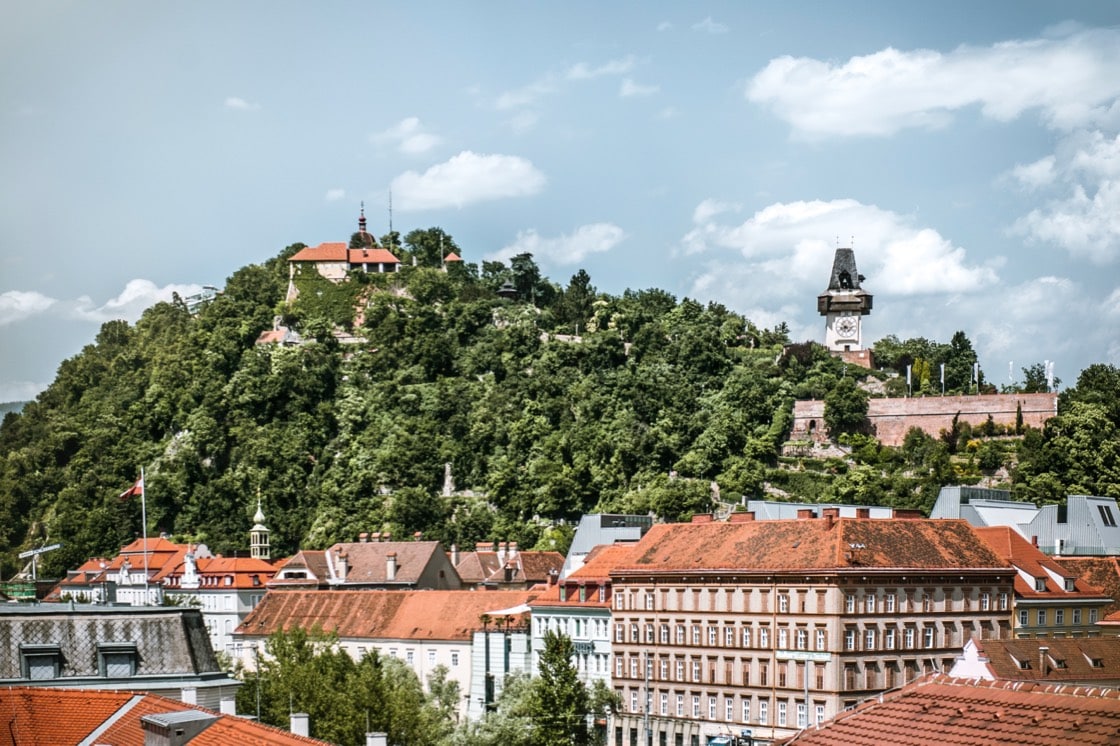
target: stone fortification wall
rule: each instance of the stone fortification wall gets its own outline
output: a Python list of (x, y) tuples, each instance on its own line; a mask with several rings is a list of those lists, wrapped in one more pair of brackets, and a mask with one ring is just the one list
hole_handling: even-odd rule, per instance
[[(953, 418), (959, 414), (959, 421), (969, 423), (974, 427), (984, 424), (990, 415), (996, 424), (1014, 427), (1017, 411), (1020, 406), (1024, 425), (1040, 428), (1049, 417), (1055, 416), (1058, 395), (1054, 393), (1033, 394), (1004, 394), (906, 398), (873, 398), (869, 400), (868, 414), (873, 433), (884, 445), (900, 446), (907, 431), (914, 426), (935, 437), (951, 427)], [(811, 440), (822, 442), (828, 439), (823, 417), (824, 413), (824, 401), (796, 401), (794, 407), (794, 419), (791, 440)]]

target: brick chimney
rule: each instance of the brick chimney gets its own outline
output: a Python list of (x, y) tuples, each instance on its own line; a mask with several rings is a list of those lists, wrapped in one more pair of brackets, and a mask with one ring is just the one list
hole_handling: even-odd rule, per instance
[(756, 517), (753, 511), (747, 511), (743, 512), (734, 512), (729, 515), (729, 523), (738, 523), (753, 522), (756, 518)]
[(813, 509), (809, 508), (803, 509), (798, 509), (796, 514), (798, 519), (813, 519), (815, 516)]
[(395, 552), (391, 552), (386, 555), (386, 579), (389, 581), (395, 581), (398, 567), (397, 562), (397, 555)]
[(337, 553), (338, 571), (340, 581), (345, 582), (348, 574), (348, 557), (346, 553), (341, 550)]
[(359, 543), (367, 543), (369, 540), (369, 532), (361, 532), (359, 535)]
[(860, 519), (866, 519), (871, 517), (870, 508), (862, 507), (856, 508), (856, 517)]

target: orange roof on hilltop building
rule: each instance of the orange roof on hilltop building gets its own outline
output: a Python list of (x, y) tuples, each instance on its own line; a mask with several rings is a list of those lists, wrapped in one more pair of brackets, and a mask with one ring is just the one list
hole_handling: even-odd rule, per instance
[(818, 726), (813, 726), (782, 742), (787, 746), (927, 746), (931, 744), (969, 744), (973, 746), (995, 746), (1005, 744), (1030, 744), (1034, 746), (1093, 746), (1117, 743), (1120, 730), (1120, 691), (1108, 688), (1010, 681), (962, 680), (935, 673), (847, 710)]
[(236, 634), (266, 637), (276, 632), (298, 628), (309, 630), (316, 625), (324, 631), (337, 633), (340, 638), (395, 639), (465, 641), (482, 625), (480, 620), (483, 615), (519, 607), (534, 599), (540, 591), (358, 591), (289, 591), (267, 594), (237, 629)]
[[(1105, 598), (1104, 592), (1079, 578), (1076, 573), (1045, 554), (1014, 529), (1007, 526), (973, 527), (976, 534), (998, 554), (1011, 562), (1016, 568), (1036, 579), (1045, 579), (1045, 591), (1038, 591), (1034, 585), (1020, 576), (1015, 577), (1014, 588), (1017, 595), (1026, 598), (1040, 597), (1053, 598), (1055, 594), (1061, 594), (1063, 598), (1080, 597)], [(1068, 591), (1063, 583), (1056, 582), (1053, 576), (1074, 579), (1074, 591)]]
[(376, 263), (393, 264), (400, 263), (400, 260), (388, 250), (380, 247), (368, 248), (349, 249), (348, 254), (348, 260), (350, 264)]
[(454, 252), (450, 252), (444, 259), (444, 263), (457, 262), (461, 262), (462, 260), (458, 254)]
[(141, 719), (146, 716), (192, 711), (212, 716), (211, 723), (188, 743), (192, 746), (225, 746), (233, 742), (245, 746), (276, 746), (325, 745), (324, 741), (295, 735), (287, 731), (235, 716), (225, 715), (156, 695), (121, 691), (68, 689), (37, 687), (8, 687), (0, 691), (0, 717), (8, 726), (0, 730), (0, 746), (55, 746), (59, 744), (97, 743), (118, 746), (143, 746), (146, 741)]
[(348, 260), (348, 244), (343, 242), (325, 242), (313, 247), (305, 247), (289, 258), (289, 262), (305, 261), (316, 262), (344, 262)]
[(612, 575), (690, 572), (712, 570), (736, 571), (909, 569), (1000, 572), (1010, 574), (1014, 569), (977, 537), (968, 523), (962, 520), (826, 518), (654, 525), (638, 544), (630, 561), (616, 569)]

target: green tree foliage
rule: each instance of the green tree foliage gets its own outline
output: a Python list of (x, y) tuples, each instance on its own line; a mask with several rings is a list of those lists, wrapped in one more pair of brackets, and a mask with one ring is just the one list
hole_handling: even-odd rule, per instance
[(531, 701), (531, 714), (535, 729), (534, 743), (543, 746), (585, 746), (590, 742), (589, 717), (592, 711), (588, 690), (580, 679), (573, 661), (574, 649), (570, 638), (550, 630), (545, 633), (544, 646), (539, 663), (539, 677), (534, 681), (533, 694)]
[(364, 742), (364, 733), (371, 730), (386, 732), (391, 743), (436, 744), (451, 733), (454, 726), (454, 705), (458, 697), (457, 685), (446, 680), (446, 669), (433, 671), (430, 692), (426, 692), (410, 667), (395, 658), (382, 658), (372, 651), (357, 662), (340, 648), (336, 635), (296, 628), (289, 631), (276, 633), (268, 638), (256, 672), (240, 672), (245, 684), (238, 692), (238, 710), (256, 714), (259, 705), (261, 722), (287, 728), (291, 711), (309, 714), (311, 736), (334, 743), (355, 744)]
[(846, 433), (856, 433), (865, 431), (867, 427), (868, 395), (858, 387), (852, 378), (846, 377), (840, 379), (824, 399), (824, 418), (830, 432), (834, 437)]

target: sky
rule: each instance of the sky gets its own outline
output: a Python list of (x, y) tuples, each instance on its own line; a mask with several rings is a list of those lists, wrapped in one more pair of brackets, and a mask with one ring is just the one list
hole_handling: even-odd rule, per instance
[(891, 334), (947, 342), (958, 329), (971, 339), (990, 382), (1022, 380), (1021, 369), (1048, 359), (1067, 387), (1089, 363), (1120, 364), (1120, 3), (1094, 2), (626, 2), (192, 2), (42, 0), (8, 6), (0, 40), (0, 401), (29, 400), (51, 383), (60, 363), (93, 342), (102, 322), (123, 317), (133, 323), (150, 304), (222, 284), (239, 267), (269, 259), (290, 244), (349, 240), (363, 202), (372, 233), (440, 227), (454, 238), (466, 261), (503, 260), (528, 250), (548, 277), (563, 286), (581, 268), (601, 292), (662, 288), (679, 298), (719, 302), (767, 328), (786, 322), (795, 341), (825, 339), (815, 297), (827, 287), (834, 249), (851, 246), (875, 307), (863, 322), (865, 345)]

